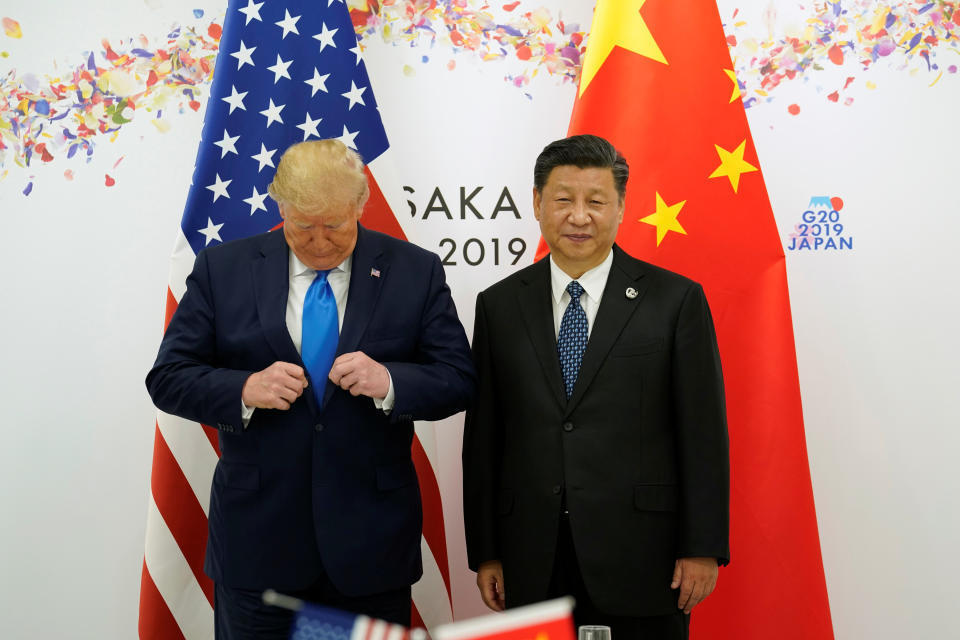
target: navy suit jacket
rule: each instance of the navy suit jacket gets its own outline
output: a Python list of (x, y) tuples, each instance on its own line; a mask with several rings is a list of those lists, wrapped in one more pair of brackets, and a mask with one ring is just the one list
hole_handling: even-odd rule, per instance
[[(218, 428), (221, 456), (212, 482), (205, 570), (214, 581), (236, 588), (300, 589), (311, 585), (325, 571), (335, 586), (347, 596), (367, 595), (410, 585), (420, 577), (422, 511), (417, 477), (411, 455), (414, 419), (439, 420), (467, 407), (476, 384), (469, 346), (436, 255), (414, 245), (359, 227), (351, 271), (348, 299), (337, 354), (360, 351), (388, 367), (397, 399), (389, 416), (375, 407), (370, 397), (356, 397), (329, 383), (321, 410), (309, 388), (287, 411), (257, 409), (245, 430), (241, 418), (241, 390), (248, 376), (279, 360), (303, 365), (287, 330), (285, 317), (288, 291), (288, 248), (282, 232), (273, 232), (209, 248), (198, 254), (186, 291), (166, 331), (156, 361), (145, 382), (158, 409)], [(326, 381), (310, 380), (311, 387)]]

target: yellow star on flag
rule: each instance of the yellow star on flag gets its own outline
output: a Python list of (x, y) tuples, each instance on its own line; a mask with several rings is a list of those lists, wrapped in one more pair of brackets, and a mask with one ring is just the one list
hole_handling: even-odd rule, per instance
[(685, 205), (686, 200), (680, 202), (672, 205), (667, 205), (658, 192), (656, 194), (656, 211), (640, 220), (657, 228), (657, 238), (656, 245), (660, 245), (667, 232), (672, 231), (686, 235), (687, 233), (683, 228), (677, 219), (681, 209)]
[[(614, 47), (618, 46), (664, 64), (668, 64), (640, 13), (641, 9), (647, 0), (625, 0), (627, 1), (598, 3), (595, 12), (582, 69), (582, 74), (578, 96), (582, 95)], [(665, 2), (672, 0), (655, 0)]]
[(735, 193), (737, 192), (741, 174), (751, 172), (758, 171), (758, 169), (745, 161), (743, 160), (746, 140), (744, 139), (736, 149), (732, 151), (728, 151), (717, 145), (714, 145), (721, 161), (720, 165), (708, 178), (713, 178), (725, 176), (729, 178), (732, 187)]
[(741, 93), (737, 79), (734, 71), (729, 69), (725, 69), (723, 70), (733, 83), (733, 91), (731, 96), (729, 100), (729, 104), (733, 102), (737, 99), (741, 97)]

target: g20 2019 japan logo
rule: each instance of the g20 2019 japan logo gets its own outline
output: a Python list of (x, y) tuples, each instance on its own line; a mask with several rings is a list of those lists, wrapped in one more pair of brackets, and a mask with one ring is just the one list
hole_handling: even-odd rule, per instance
[(807, 209), (802, 213), (800, 221), (794, 225), (793, 231), (789, 234), (786, 249), (790, 251), (845, 251), (853, 249), (853, 238), (846, 226), (841, 211), (845, 205), (840, 197), (815, 196), (810, 199)]

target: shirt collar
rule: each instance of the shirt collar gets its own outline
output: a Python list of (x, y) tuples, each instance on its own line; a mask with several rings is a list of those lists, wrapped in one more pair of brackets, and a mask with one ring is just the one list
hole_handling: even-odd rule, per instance
[[(312, 278), (315, 277), (316, 271), (302, 263), (296, 255), (294, 251), (289, 250), (289, 274), (291, 278), (308, 275)], [(349, 276), (352, 263), (352, 253), (345, 258), (346, 259), (331, 271), (341, 271)]]
[[(612, 266), (613, 254), (612, 248), (605, 260), (595, 267), (587, 271), (580, 277), (576, 279), (584, 289), (587, 295), (594, 301), (600, 300)], [(567, 286), (573, 279), (558, 266), (551, 255), (550, 259), (551, 277), (551, 284), (554, 304), (559, 304)]]

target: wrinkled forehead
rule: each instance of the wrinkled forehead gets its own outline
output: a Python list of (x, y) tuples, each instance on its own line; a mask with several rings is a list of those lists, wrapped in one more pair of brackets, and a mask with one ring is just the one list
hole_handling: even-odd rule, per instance
[(284, 213), (287, 220), (302, 226), (337, 226), (347, 222), (355, 222), (359, 219), (360, 209), (355, 202), (346, 202), (339, 206), (333, 205), (320, 210), (301, 210), (289, 205), (284, 205)]

